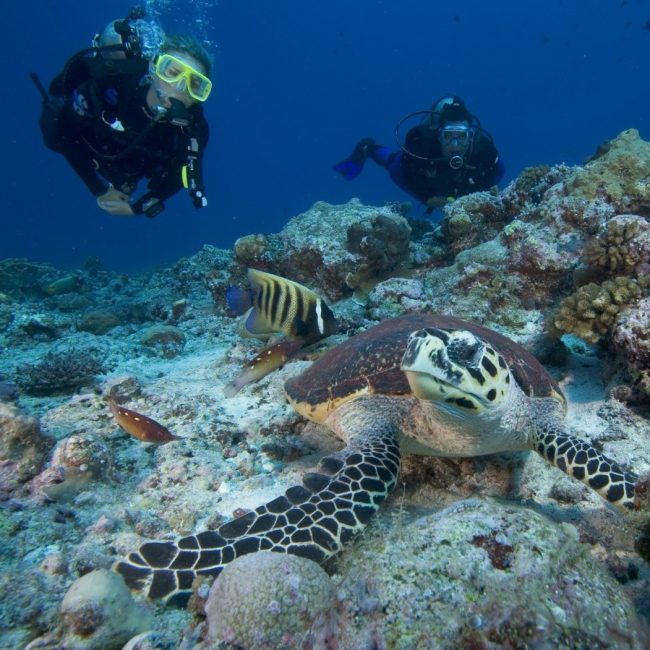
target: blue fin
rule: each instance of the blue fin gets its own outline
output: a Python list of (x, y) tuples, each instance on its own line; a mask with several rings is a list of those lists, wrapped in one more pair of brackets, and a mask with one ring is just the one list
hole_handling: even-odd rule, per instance
[(237, 315), (244, 314), (252, 305), (252, 299), (251, 292), (243, 289), (237, 286), (229, 286), (226, 291), (226, 303), (229, 309)]
[(364, 138), (357, 143), (351, 155), (339, 163), (333, 165), (333, 169), (341, 174), (347, 180), (354, 180), (361, 172), (365, 162), (369, 156), (376, 150), (378, 146), (372, 138)]
[(349, 159), (347, 159), (331, 167), (336, 171), (340, 173), (346, 180), (352, 180), (359, 176), (363, 168), (363, 162), (360, 163)]

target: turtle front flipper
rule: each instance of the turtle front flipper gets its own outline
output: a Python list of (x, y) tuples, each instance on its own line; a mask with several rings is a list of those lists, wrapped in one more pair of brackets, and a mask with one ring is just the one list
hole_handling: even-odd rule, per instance
[(586, 441), (550, 427), (533, 432), (533, 448), (541, 455), (567, 474), (581, 481), (620, 509), (632, 509), (636, 508), (635, 488), (637, 477), (621, 468), (617, 463), (601, 453)]
[(262, 550), (290, 553), (321, 562), (337, 553), (346, 541), (363, 528), (395, 485), (400, 467), (400, 452), (396, 437), (387, 426), (335, 455), (322, 458), (318, 468), (327, 474), (311, 473), (304, 476), (304, 486), (291, 487), (285, 494), (247, 514), (223, 525), (217, 531), (207, 531), (172, 541), (148, 541), (125, 559), (115, 563), (114, 570), (121, 574), (130, 588), (144, 593), (147, 597), (183, 607), (191, 594), (193, 579), (200, 575), (218, 575), (225, 565), (241, 555)]

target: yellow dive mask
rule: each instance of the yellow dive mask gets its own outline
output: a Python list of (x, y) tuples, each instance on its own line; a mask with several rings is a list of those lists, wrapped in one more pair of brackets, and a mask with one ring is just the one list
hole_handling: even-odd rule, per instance
[(168, 53), (165, 53), (158, 56), (156, 60), (154, 69), (157, 77), (166, 82), (172, 84), (177, 84), (182, 81), (184, 82), (184, 88), (193, 99), (202, 102), (206, 101), (211, 92), (212, 84), (209, 78), (196, 70), (191, 66), (180, 59)]

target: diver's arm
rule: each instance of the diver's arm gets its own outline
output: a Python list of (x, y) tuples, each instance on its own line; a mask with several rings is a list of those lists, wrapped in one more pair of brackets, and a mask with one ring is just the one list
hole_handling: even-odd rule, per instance
[(183, 188), (187, 189), (195, 209), (207, 206), (207, 201), (202, 176), (202, 163), (204, 152), (209, 136), (209, 129), (206, 121), (201, 117), (182, 141), (182, 148), (169, 164), (162, 169), (160, 173), (149, 181), (147, 193), (132, 204), (135, 214), (144, 214), (151, 217), (156, 215), (164, 209), (164, 202)]
[(62, 152), (71, 167), (95, 197), (102, 195), (107, 189), (106, 183), (99, 177), (95, 170), (92, 160), (80, 143), (73, 141), (66, 141), (62, 147)]
[(503, 176), (505, 169), (492, 138), (485, 130), (481, 129), (477, 134), (481, 137), (475, 143), (475, 161), (476, 171), (470, 175), (474, 178), (475, 188), (473, 191), (479, 191), (486, 190), (499, 182)]
[(399, 152), (392, 150), (388, 147), (376, 144), (373, 146), (368, 148), (368, 157), (381, 166), (390, 171), (391, 167)]

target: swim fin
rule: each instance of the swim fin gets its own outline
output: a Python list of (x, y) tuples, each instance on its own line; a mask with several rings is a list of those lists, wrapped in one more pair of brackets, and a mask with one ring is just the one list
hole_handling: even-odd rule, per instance
[(354, 180), (361, 172), (365, 162), (368, 157), (377, 146), (375, 142), (372, 138), (365, 138), (357, 143), (352, 153), (349, 157), (333, 166), (333, 169), (338, 172), (347, 180)]

